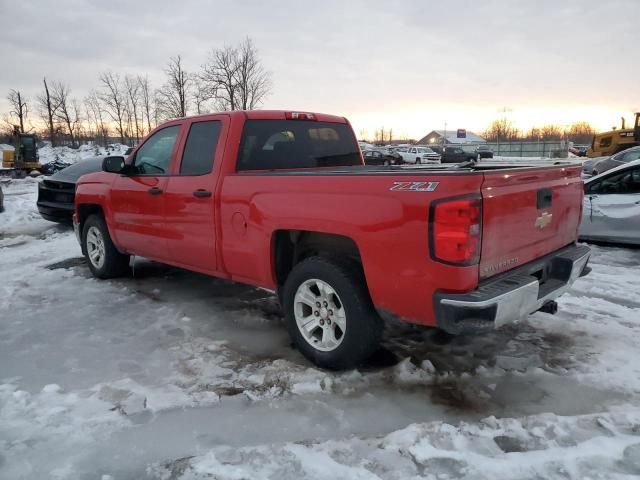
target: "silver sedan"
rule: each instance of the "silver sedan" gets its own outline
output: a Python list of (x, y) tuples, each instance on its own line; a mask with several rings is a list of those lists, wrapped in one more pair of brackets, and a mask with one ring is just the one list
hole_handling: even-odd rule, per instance
[(581, 239), (586, 240), (616, 243), (635, 244), (640, 245), (640, 160), (636, 160), (593, 177), (585, 181), (585, 192), (583, 208), (583, 216), (579, 234)]

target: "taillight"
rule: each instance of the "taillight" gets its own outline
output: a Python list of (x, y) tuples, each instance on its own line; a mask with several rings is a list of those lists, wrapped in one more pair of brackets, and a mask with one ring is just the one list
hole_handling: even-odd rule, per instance
[(317, 120), (316, 116), (312, 113), (304, 112), (285, 112), (285, 119), (290, 120), (304, 120), (315, 121)]
[(482, 198), (475, 197), (461, 197), (436, 201), (431, 207), (430, 218), (430, 245), (431, 255), (433, 259), (441, 262), (458, 265), (470, 265), (477, 264), (480, 258), (482, 225)]

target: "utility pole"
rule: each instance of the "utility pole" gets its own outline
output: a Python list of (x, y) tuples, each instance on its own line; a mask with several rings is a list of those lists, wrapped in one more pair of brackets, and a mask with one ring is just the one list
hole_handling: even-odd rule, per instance
[(445, 119), (444, 126), (444, 133), (442, 142), (443, 152), (444, 154), (444, 148), (446, 143), (447, 131), (447, 123)]

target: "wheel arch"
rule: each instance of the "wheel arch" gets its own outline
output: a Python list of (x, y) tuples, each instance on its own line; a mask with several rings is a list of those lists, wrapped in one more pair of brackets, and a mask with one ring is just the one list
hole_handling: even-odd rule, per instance
[(78, 224), (78, 229), (80, 237), (80, 242), (83, 255), (87, 253), (85, 249), (83, 236), (84, 228), (86, 221), (90, 216), (96, 214), (102, 216), (103, 220), (105, 218), (103, 209), (101, 205), (93, 203), (87, 203), (83, 204), (76, 205), (76, 209)]
[(356, 265), (359, 269), (363, 269), (362, 260), (359, 247), (353, 239), (345, 235), (305, 230), (275, 230), (272, 236), (272, 261), (274, 278), (278, 290), (282, 287), (294, 266), (306, 258), (313, 256), (329, 256)]

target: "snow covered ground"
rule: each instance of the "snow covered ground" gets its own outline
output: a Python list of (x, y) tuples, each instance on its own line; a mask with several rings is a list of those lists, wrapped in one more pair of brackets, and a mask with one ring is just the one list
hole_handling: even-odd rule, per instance
[(557, 316), (537, 313), (524, 323), (508, 326), (482, 337), (459, 337), (444, 345), (433, 332), (405, 325), (389, 325), (382, 350), (358, 371), (334, 373), (317, 370), (290, 347), (276, 299), (263, 291), (139, 260), (133, 277), (101, 282), (90, 277), (72, 231), (40, 219), (35, 208), (36, 180), (27, 179), (4, 185), (6, 212), (0, 215), (0, 479), (12, 479), (353, 479), (463, 478), (468, 479), (620, 479), (640, 476), (640, 250), (594, 246), (593, 272), (562, 298)]

